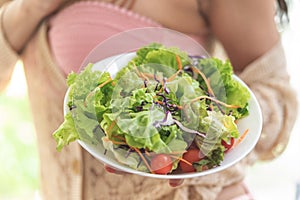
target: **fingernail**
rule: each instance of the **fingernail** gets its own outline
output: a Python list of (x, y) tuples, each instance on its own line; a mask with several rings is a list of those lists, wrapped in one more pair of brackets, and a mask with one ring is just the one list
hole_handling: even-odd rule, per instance
[(110, 167), (105, 165), (105, 170), (110, 173), (116, 173), (116, 170)]
[(170, 179), (169, 181), (169, 185), (172, 187), (176, 187), (182, 184), (184, 180), (185, 179)]

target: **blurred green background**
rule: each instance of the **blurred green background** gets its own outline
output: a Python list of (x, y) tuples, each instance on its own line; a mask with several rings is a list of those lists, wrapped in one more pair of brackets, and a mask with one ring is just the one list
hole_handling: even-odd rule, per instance
[(39, 166), (36, 141), (36, 137), (31, 115), (30, 114), (30, 110), (26, 88), (25, 79), (23, 73), (21, 64), (19, 62), (17, 65), (11, 82), (7, 89), (0, 94), (0, 172), (0, 200), (13, 200), (18, 199), (27, 200), (38, 199), (39, 181)]

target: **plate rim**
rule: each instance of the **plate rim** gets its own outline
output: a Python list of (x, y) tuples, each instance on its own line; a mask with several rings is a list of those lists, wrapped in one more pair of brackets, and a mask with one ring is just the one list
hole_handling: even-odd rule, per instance
[[(259, 102), (254, 93), (248, 86), (244, 81), (235, 74), (232, 74), (233, 78), (240, 82), (244, 87), (246, 87), (250, 94), (249, 102), (253, 104), (256, 108), (257, 116), (259, 123), (257, 128), (259, 133), (257, 133), (255, 139), (252, 143), (251, 147), (244, 151), (242, 155), (241, 155), (232, 162), (226, 165), (222, 165), (222, 164), (226, 158), (226, 156), (220, 166), (215, 167), (201, 172), (183, 173), (177, 174), (154, 174), (147, 172), (139, 171), (129, 167), (124, 164), (117, 162), (119, 161), (113, 162), (105, 156), (101, 156), (90, 149), (90, 145), (81, 140), (77, 140), (81, 147), (85, 149), (88, 152), (94, 157), (103, 163), (111, 166), (117, 169), (124, 171), (128, 173), (139, 175), (146, 177), (156, 178), (163, 179), (182, 179), (199, 177), (219, 172), (228, 168), (237, 163), (248, 155), (255, 147), (258, 141), (261, 134), (262, 130), (263, 123), (262, 112)], [(64, 106), (64, 115), (66, 115), (68, 111), (67, 105), (69, 96), (70, 88), (69, 86), (65, 94), (63, 108)], [(119, 55), (112, 56), (94, 63), (94, 66), (92, 66), (92, 70), (99, 70), (95, 65), (107, 60), (122, 56), (123, 54), (117, 54)], [(250, 116), (247, 116), (240, 120), (245, 120)], [(129, 53), (125, 53), (125, 55), (133, 53), (135, 52), (131, 52)], [(103, 71), (110, 67), (106, 66)], [(242, 144), (241, 142), (238, 146)], [(227, 154), (231, 153), (229, 151)], [(103, 155), (105, 154), (100, 154)]]

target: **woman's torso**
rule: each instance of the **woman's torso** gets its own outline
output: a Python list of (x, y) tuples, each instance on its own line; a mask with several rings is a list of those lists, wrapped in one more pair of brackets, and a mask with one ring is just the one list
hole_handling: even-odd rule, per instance
[[(62, 109), (62, 94), (64, 94), (65, 86), (60, 88), (60, 84), (52, 80), (46, 83), (54, 86), (47, 91), (40, 88), (40, 92), (34, 92), (36, 117), (38, 124), (43, 124), (38, 127), (39, 136), (41, 143), (46, 145), (40, 145), (41, 153), (41, 162), (42, 174), (45, 180), (45, 193), (47, 197), (56, 196), (72, 196), (77, 195), (87, 199), (123, 199), (175, 199), (174, 196), (178, 197), (192, 195), (196, 196), (196, 190), (190, 191), (185, 187), (175, 189), (168, 186), (167, 181), (150, 179), (132, 175), (118, 176), (105, 172), (102, 164), (84, 151), (80, 154), (72, 149), (69, 152), (57, 153), (53, 144), (49, 135), (47, 135), (47, 142), (43, 136), (59, 125), (62, 116), (56, 114)], [(97, 27), (94, 26), (95, 19), (89, 17), (88, 9), (79, 13), (86, 18), (81, 20), (75, 15), (72, 16), (72, 12), (62, 12), (50, 19), (48, 33), (49, 45), (51, 53), (64, 61), (74, 59), (74, 55), (66, 53), (67, 50), (81, 51), (80, 45), (84, 46), (86, 42), (85, 40), (91, 32), (96, 31), (95, 37), (102, 32), (106, 32), (106, 35), (101, 35), (98, 39), (103, 40), (111, 34), (129, 28), (133, 28), (136, 26), (161, 26), (173, 29), (190, 35), (199, 36), (199, 38), (206, 37), (207, 32), (207, 28), (204, 21), (198, 14), (196, 0), (137, 0), (132, 8), (132, 12), (105, 5), (100, 4), (100, 11), (107, 14), (110, 18), (101, 21), (101, 13), (99, 18), (103, 26)], [(38, 111), (47, 105), (45, 99), (54, 98), (51, 105), (55, 109), (56, 113), (48, 114), (38, 113)], [(77, 68), (73, 66), (65, 68), (65, 66), (57, 64), (64, 72), (64, 76), (69, 72)], [(53, 180), (58, 176), (65, 181), (58, 186), (48, 179)], [(117, 26), (111, 26), (112, 23), (122, 23), (115, 18), (122, 17), (123, 22), (127, 24), (123, 27)], [(81, 4), (92, 7), (93, 12), (97, 12), (99, 4), (92, 2), (94, 4)], [(27, 70), (32, 72), (31, 80), (38, 76), (39, 72), (32, 68)], [(212, 178), (203, 182), (215, 185), (218, 179)], [(93, 47), (93, 42), (96, 44), (100, 41), (92, 41), (95, 38), (88, 38), (92, 42), (86, 50)], [(54, 167), (48, 165), (46, 160), (51, 160)], [(48, 77), (49, 72), (38, 79), (43, 79)], [(32, 84), (29, 90), (36, 91), (33, 87), (38, 84)], [(87, 52), (82, 51), (80, 56), (85, 56)], [(89, 22), (83, 27), (86, 29), (81, 29), (84, 22)], [(78, 3), (67, 8), (73, 9)], [(56, 92), (59, 92), (59, 100), (57, 100)], [(102, 30), (103, 27), (115, 30)], [(57, 195), (51, 192), (57, 189)], [(62, 167), (69, 172), (61, 171)], [(72, 160), (71, 155), (78, 158)], [(50, 151), (47, 155), (43, 151)], [(70, 45), (67, 49), (64, 44)], [(54, 119), (52, 123), (48, 118)], [(42, 64), (38, 68), (44, 68)], [(47, 69), (41, 69), (43, 73)], [(51, 170), (53, 174), (47, 174)], [(68, 32), (69, 36), (63, 33)], [(44, 80), (41, 80), (41, 86)], [(50, 123), (44, 123), (48, 120)], [(78, 169), (72, 171), (73, 168)]]

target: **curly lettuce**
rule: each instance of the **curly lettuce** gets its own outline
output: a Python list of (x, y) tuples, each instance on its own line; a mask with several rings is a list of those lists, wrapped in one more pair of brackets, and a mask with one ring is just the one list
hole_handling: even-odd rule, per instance
[[(65, 116), (64, 121), (53, 134), (57, 144), (57, 150), (60, 151), (63, 147), (76, 140), (80, 140), (94, 144), (101, 144), (114, 155), (118, 161), (133, 168), (145, 171), (149, 170), (145, 164), (141, 163), (141, 159), (137, 152), (132, 152), (132, 148), (145, 152), (164, 153), (179, 152), (178, 157), (182, 156), (191, 143), (195, 142), (206, 157), (194, 165), (198, 171), (202, 171), (204, 166), (211, 167), (219, 165), (224, 158), (224, 148), (220, 141), (228, 142), (232, 138), (237, 138), (239, 134), (235, 121), (248, 115), (248, 101), (250, 97), (249, 91), (233, 77), (233, 70), (229, 61), (224, 62), (216, 58), (201, 58), (189, 57), (187, 53), (175, 47), (168, 48), (160, 44), (154, 43), (137, 50), (135, 57), (117, 73), (113, 80), (109, 72), (92, 71), (93, 65), (89, 65), (79, 73), (70, 73), (67, 79), (67, 83), (70, 89), (68, 95), (69, 100), (68, 105), (69, 111)], [(173, 164), (173, 169), (177, 169), (178, 159)]]

